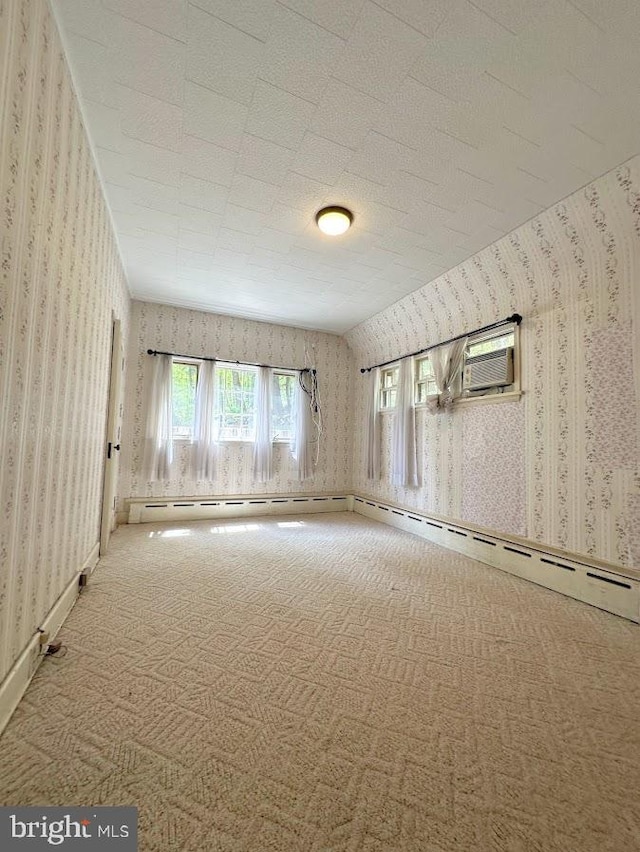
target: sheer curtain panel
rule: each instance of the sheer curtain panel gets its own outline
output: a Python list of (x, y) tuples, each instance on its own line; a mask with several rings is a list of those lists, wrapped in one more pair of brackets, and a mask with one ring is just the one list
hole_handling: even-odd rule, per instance
[(436, 413), (449, 410), (456, 395), (455, 390), (455, 384), (462, 368), (463, 360), (467, 342), (466, 337), (446, 345), (438, 347), (430, 352), (430, 356), (433, 366), (438, 394), (430, 397), (428, 401), (428, 407), (431, 413)]
[(392, 438), (391, 484), (405, 486), (418, 486), (415, 425), (414, 384), (414, 367), (412, 358), (406, 358), (400, 362)]
[(172, 414), (172, 358), (168, 355), (156, 355), (154, 359), (152, 380), (149, 401), (145, 441), (144, 470), (146, 478), (150, 481), (168, 480), (173, 459)]
[(380, 440), (379, 417), (380, 371), (376, 368), (370, 371), (368, 377), (368, 385), (366, 392), (365, 452), (366, 456), (366, 473), (367, 479), (376, 480), (380, 479)]
[(258, 367), (256, 406), (256, 432), (254, 448), (253, 471), (255, 481), (266, 482), (272, 478), (272, 447), (271, 424), (271, 405), (272, 371), (269, 367)]
[(217, 430), (215, 404), (215, 361), (203, 361), (198, 370), (198, 379), (196, 392), (194, 429), (193, 472), (196, 479), (201, 480), (212, 480), (215, 475), (216, 452), (217, 448), (216, 439)]
[(293, 456), (298, 480), (302, 481), (312, 478), (314, 474), (313, 443), (315, 439), (311, 395), (303, 382), (308, 373), (301, 373), (299, 377), (296, 393), (296, 406), (295, 437), (293, 445)]

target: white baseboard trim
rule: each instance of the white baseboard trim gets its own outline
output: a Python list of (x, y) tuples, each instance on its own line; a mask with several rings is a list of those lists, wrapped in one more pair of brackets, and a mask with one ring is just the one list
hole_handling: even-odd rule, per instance
[(560, 553), (552, 548), (545, 550), (543, 545), (517, 538), (475, 529), (367, 498), (354, 495), (354, 512), (397, 528), (423, 537), (437, 544), (504, 571), (640, 624), (640, 576), (637, 571), (589, 560), (581, 555)]
[(91, 574), (97, 564), (99, 553), (99, 543), (96, 543), (85, 560), (81, 568), (72, 578), (53, 606), (40, 626), (40, 630), (33, 634), (28, 643), (0, 685), (0, 735), (6, 726), (24, 694), (44, 656), (45, 645), (41, 645), (40, 641), (42, 633), (48, 634), (48, 643), (53, 640), (76, 602), (79, 592), (79, 577), (81, 573)]
[(204, 520), (253, 516), (347, 511), (350, 504), (350, 495), (333, 493), (309, 495), (294, 494), (274, 495), (258, 495), (230, 497), (162, 498), (132, 498), (128, 500), (128, 524), (173, 521)]

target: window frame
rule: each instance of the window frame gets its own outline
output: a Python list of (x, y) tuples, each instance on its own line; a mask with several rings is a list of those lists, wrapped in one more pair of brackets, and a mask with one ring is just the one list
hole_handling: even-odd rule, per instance
[[(399, 363), (380, 368), (380, 380), (378, 404), (378, 410), (381, 412), (394, 411), (396, 407), (397, 394), (399, 375)], [(385, 375), (392, 376), (392, 382), (385, 386)], [(388, 405), (385, 401), (387, 394), (393, 398), (393, 403)]]
[[(191, 358), (184, 356), (172, 356), (172, 398), (171, 402), (172, 406), (172, 442), (192, 444), (195, 427), (195, 406), (197, 391), (197, 387), (200, 376), (200, 367), (202, 363), (202, 359)], [(196, 368), (196, 379), (193, 408), (193, 416), (190, 436), (180, 435), (175, 435), (173, 427), (174, 397), (173, 374), (173, 366), (177, 364), (182, 364), (194, 367)]]
[[(430, 355), (428, 353), (414, 357), (414, 368), (415, 372), (414, 391), (414, 405), (417, 409), (426, 407), (430, 396), (436, 395), (428, 393), (430, 383), (435, 382), (435, 376), (433, 372), (433, 367), (431, 367), (431, 374), (423, 378), (420, 378), (420, 364), (428, 360), (431, 363)], [(424, 384), (425, 390), (424, 399), (421, 399), (420, 388)]]
[[(214, 395), (217, 397), (219, 393), (218, 374), (219, 369), (234, 369), (248, 373), (253, 373), (257, 378), (258, 368), (253, 365), (240, 363), (233, 361), (216, 360), (215, 367), (216, 390)], [(228, 443), (233, 444), (243, 443), (247, 444), (251, 444), (255, 443), (255, 421), (254, 423), (254, 432), (253, 437), (220, 437), (219, 433), (221, 430), (221, 423), (218, 424), (218, 435), (216, 442), (222, 444)], [(216, 417), (218, 417), (218, 403), (216, 400)]]
[[(291, 436), (284, 438), (278, 438), (278, 433), (274, 433), (271, 439), (273, 444), (290, 444), (295, 440), (296, 422), (295, 424), (296, 410), (295, 385), (295, 380), (299, 375), (299, 371), (273, 368), (272, 371), (272, 378), (279, 376), (292, 376), (294, 379), (294, 396), (292, 402), (293, 407), (291, 414)], [(273, 419), (273, 397), (272, 400), (272, 407), (271, 416)], [(273, 431), (273, 422), (272, 429)], [(272, 392), (273, 395), (273, 387)]]

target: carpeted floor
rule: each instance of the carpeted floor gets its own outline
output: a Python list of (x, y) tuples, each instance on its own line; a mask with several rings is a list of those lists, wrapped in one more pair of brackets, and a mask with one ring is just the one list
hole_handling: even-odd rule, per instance
[(67, 647), (66, 656), (46, 660), (0, 741), (0, 803), (5, 804), (128, 804), (138, 806), (142, 852), (382, 851), (629, 852), (640, 849), (640, 627), (350, 513), (330, 515), (121, 528), (59, 636)]

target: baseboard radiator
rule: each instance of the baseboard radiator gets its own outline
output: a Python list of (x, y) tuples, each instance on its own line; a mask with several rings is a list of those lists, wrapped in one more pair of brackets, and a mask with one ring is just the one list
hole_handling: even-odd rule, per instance
[(167, 499), (133, 498), (128, 501), (128, 523), (132, 524), (153, 522), (199, 520), (267, 515), (331, 512), (350, 510), (354, 501), (347, 495), (331, 495), (309, 496), (295, 495), (262, 497), (257, 495), (242, 497), (216, 498), (171, 498)]
[(278, 515), (346, 511), (353, 511), (405, 531), (419, 535), (434, 543), (573, 598), (640, 624), (640, 572), (593, 561), (577, 555), (564, 554), (534, 543), (475, 529), (357, 495), (343, 494), (324, 495), (295, 495), (194, 498), (131, 498), (128, 502), (128, 524), (238, 518), (262, 515)]
[(595, 561), (591, 562), (580, 556), (569, 557), (537, 545), (477, 531), (460, 525), (355, 495), (354, 500), (354, 511), (370, 518), (423, 537), (437, 544), (517, 576), (640, 624), (640, 572), (612, 566), (603, 567)]

